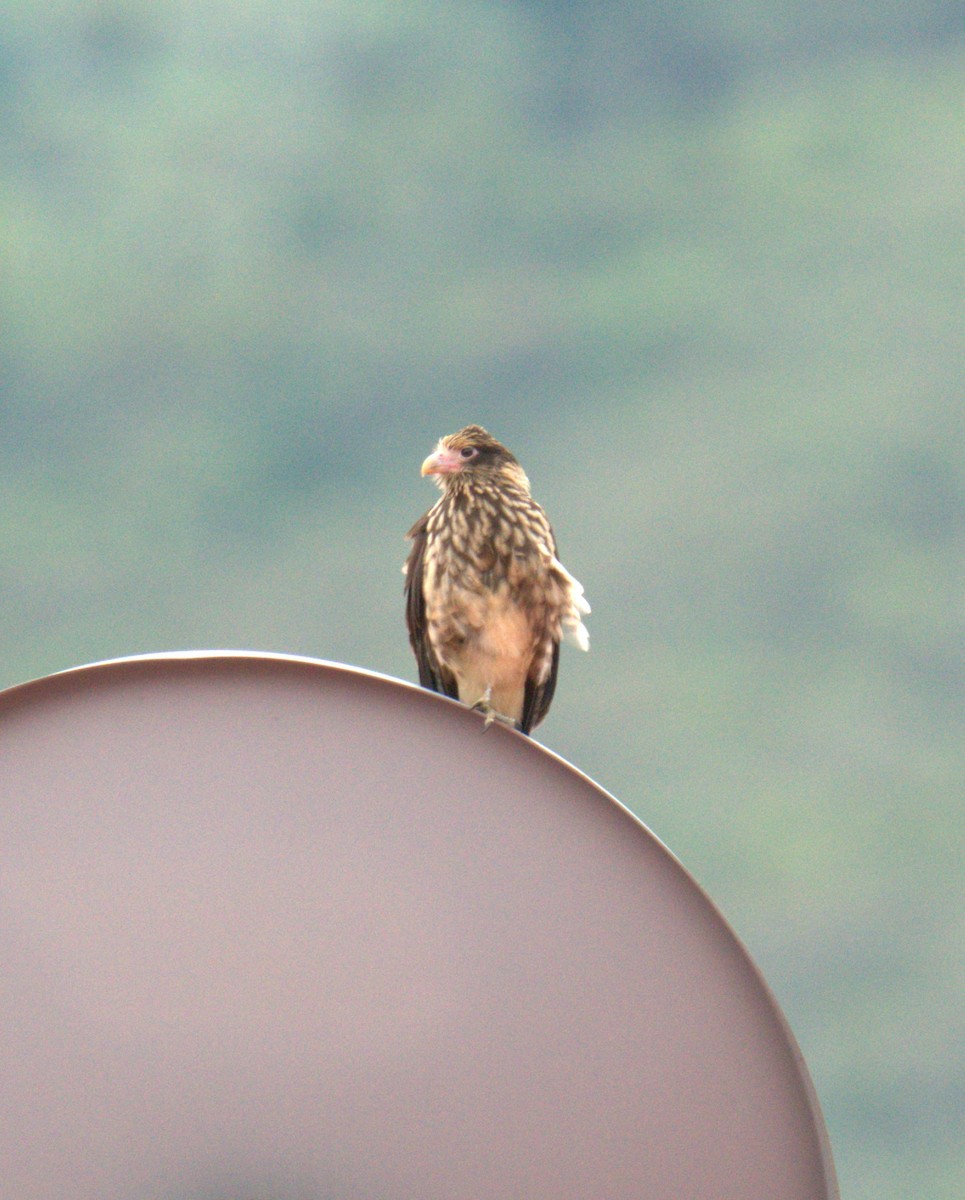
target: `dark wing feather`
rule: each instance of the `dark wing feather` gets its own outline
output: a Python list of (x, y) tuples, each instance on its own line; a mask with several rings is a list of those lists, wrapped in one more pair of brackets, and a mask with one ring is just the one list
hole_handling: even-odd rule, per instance
[(427, 630), (423, 581), (428, 517), (426, 513), (412, 528), (406, 536), (413, 544), (406, 562), (405, 598), (406, 602), (406, 621), (411, 645), (416, 658), (421, 686), (458, 700), (458, 689), (455, 677), (439, 661), (431, 645)]
[(555, 642), (553, 648), (550, 670), (545, 681), (539, 685), (531, 678), (527, 679), (525, 688), (523, 708), (518, 727), (523, 733), (528, 734), (544, 719), (549, 710), (556, 687), (560, 649), (560, 644)]
[[(549, 672), (542, 684), (537, 684), (533, 677), (526, 680), (522, 712), (518, 727), (527, 736), (547, 715), (556, 689), (560, 651), (560, 642), (554, 642)], [(549, 525), (541, 508), (534, 502), (533, 506), (544, 524), (546, 537), (553, 555), (557, 557), (558, 551), (554, 532)]]

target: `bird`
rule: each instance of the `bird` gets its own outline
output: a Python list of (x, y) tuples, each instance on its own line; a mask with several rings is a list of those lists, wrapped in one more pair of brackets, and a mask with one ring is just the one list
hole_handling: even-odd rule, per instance
[(556, 687), (561, 639), (588, 651), (590, 641), (582, 617), (591, 611), (582, 586), (559, 561), (553, 530), (542, 507), (532, 498), (529, 480), (512, 452), (480, 426), (473, 424), (440, 439), (421, 467), (422, 476), (431, 476), (443, 494), (405, 535), (412, 544), (403, 569), (406, 623), (422, 686), (455, 699), (485, 714), (487, 728), (495, 719), (528, 735), (547, 715)]

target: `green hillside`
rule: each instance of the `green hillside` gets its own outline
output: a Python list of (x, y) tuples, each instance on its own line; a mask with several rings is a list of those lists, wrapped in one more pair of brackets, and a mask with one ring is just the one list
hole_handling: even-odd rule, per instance
[(415, 0), (411, 3), (56, 0), (11, 4), (0, 31), (0, 493), (0, 686), (94, 659), (165, 649), (234, 646), (314, 655), (415, 679), (401, 614), (403, 533), (436, 495), (418, 469), (437, 437), (471, 421), (483, 423), (520, 457), (593, 606), (590, 656), (564, 652), (555, 707), (538, 736), (634, 809), (705, 885), (754, 954), (798, 1036), (825, 1112), (845, 1200), (939, 1200), (965, 1192), (965, 996), (962, 984), (965, 761), (965, 380), (961, 298), (965, 273), (963, 10), (943, 0), (891, 7), (742, 0), (730, 5)]

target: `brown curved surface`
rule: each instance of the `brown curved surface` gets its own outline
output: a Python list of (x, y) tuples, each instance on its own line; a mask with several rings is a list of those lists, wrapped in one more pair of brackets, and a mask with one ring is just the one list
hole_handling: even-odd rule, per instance
[(0, 1197), (87, 1200), (395, 1200), (626, 1199), (815, 1200), (837, 1196), (825, 1134), (805, 1069), (777, 1006), (732, 932), (677, 861), (631, 815), (586, 778), (532, 742), (433, 695), (386, 678), (308, 660), (256, 655), (175, 655), (116, 661), (50, 677), (0, 694)]

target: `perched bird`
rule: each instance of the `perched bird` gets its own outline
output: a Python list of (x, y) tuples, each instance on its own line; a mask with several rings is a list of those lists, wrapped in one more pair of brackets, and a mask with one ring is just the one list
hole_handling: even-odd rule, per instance
[(509, 450), (478, 425), (472, 425), (441, 439), (421, 468), (422, 476), (432, 475), (444, 494), (406, 535), (413, 543), (405, 565), (406, 619), (422, 685), (484, 712), (487, 725), (494, 719), (505, 721), (527, 734), (546, 716), (555, 691), (561, 638), (567, 634), (582, 650), (589, 648), (588, 633), (580, 618), (591, 611), (581, 586), (556, 557), (555, 538), (544, 511), (531, 496), (528, 478)]

